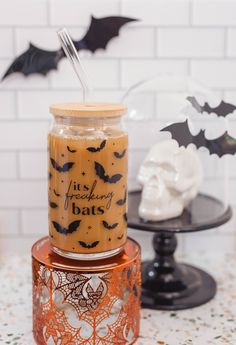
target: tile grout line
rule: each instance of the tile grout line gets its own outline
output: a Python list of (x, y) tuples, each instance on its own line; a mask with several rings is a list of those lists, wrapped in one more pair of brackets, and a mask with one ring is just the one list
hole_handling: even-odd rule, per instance
[(50, 26), (51, 22), (51, 0), (47, 0), (46, 5), (47, 19), (47, 24), (50, 28), (51, 24)]
[(189, 22), (189, 27), (192, 28), (193, 26), (193, 10), (194, 12), (193, 0), (189, 0), (188, 8)]
[(22, 222), (22, 209), (19, 209), (18, 212), (18, 229), (19, 235), (23, 235)]
[(226, 60), (229, 56), (228, 55), (228, 30), (225, 26), (224, 30), (223, 39), (223, 56)]

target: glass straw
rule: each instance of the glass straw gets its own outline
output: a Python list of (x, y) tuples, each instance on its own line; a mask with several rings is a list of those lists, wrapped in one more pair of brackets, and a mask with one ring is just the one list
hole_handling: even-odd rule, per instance
[(57, 33), (63, 49), (67, 57), (71, 63), (75, 72), (77, 75), (80, 81), (82, 87), (83, 93), (83, 99), (84, 103), (87, 100), (90, 89), (87, 79), (87, 77), (83, 67), (82, 66), (79, 56), (71, 38), (67, 30), (68, 29), (62, 28), (64, 29), (60, 29)]

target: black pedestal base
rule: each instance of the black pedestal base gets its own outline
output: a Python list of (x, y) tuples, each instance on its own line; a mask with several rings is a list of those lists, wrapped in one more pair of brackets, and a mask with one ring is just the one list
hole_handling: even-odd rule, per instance
[[(212, 299), (216, 293), (216, 282), (210, 275), (198, 268), (185, 264), (177, 264), (179, 276), (175, 276), (175, 281), (171, 281), (172, 275), (170, 278), (169, 284), (165, 279), (165, 283), (161, 282), (159, 278), (158, 281), (150, 279), (153, 276), (151, 267), (153, 266), (153, 262), (144, 262), (142, 270), (143, 281), (142, 290), (142, 307), (146, 308), (162, 310), (175, 310), (186, 309), (202, 305)], [(167, 275), (166, 277), (168, 281)]]
[(226, 209), (223, 202), (211, 196), (200, 194), (196, 197), (178, 218), (170, 219), (158, 222), (149, 222), (142, 220), (139, 216), (138, 211), (141, 198), (141, 191), (134, 191), (129, 193), (128, 227), (154, 233), (153, 242), (153, 248), (155, 252), (155, 257), (153, 261), (143, 263), (142, 276), (142, 306), (151, 309), (174, 310), (190, 308), (204, 304), (213, 298), (216, 292), (216, 283), (210, 275), (199, 269), (186, 264), (180, 264), (175, 261), (174, 254), (177, 247), (176, 233), (182, 233), (200, 231), (210, 229), (224, 224), (232, 218), (232, 210), (229, 205)]
[(215, 296), (216, 290), (216, 283), (210, 275), (199, 269), (186, 264), (180, 264), (175, 261), (174, 255), (177, 245), (177, 240), (174, 233), (161, 232), (154, 235), (153, 240), (153, 245), (155, 252), (155, 257), (153, 261), (147, 262), (144, 263), (142, 269), (142, 306), (151, 309), (174, 310), (191, 308), (206, 303)]

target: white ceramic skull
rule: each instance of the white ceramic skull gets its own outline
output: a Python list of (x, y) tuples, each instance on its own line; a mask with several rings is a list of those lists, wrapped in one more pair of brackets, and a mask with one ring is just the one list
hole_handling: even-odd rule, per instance
[(141, 201), (139, 207), (139, 216), (146, 220), (155, 221), (159, 221), (180, 216), (185, 208), (191, 200), (195, 198), (198, 192), (202, 181), (203, 173), (201, 163), (197, 153), (190, 147), (186, 148), (180, 147), (175, 140), (165, 140), (152, 147), (141, 166), (138, 175), (138, 180), (143, 186)]

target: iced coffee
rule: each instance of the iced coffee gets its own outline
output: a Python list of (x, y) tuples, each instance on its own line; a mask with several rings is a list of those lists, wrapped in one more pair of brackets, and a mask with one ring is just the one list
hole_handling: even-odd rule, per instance
[(125, 106), (117, 104), (77, 103), (79, 104), (65, 104), (52, 106), (50, 110), (54, 117), (54, 122), (48, 137), (48, 153), (49, 181), (48, 185), (49, 209), (49, 228), (51, 243), (55, 252), (64, 256), (86, 260), (113, 256), (121, 251), (126, 241), (127, 217), (127, 187), (128, 137), (121, 125), (121, 117), (125, 112)]

